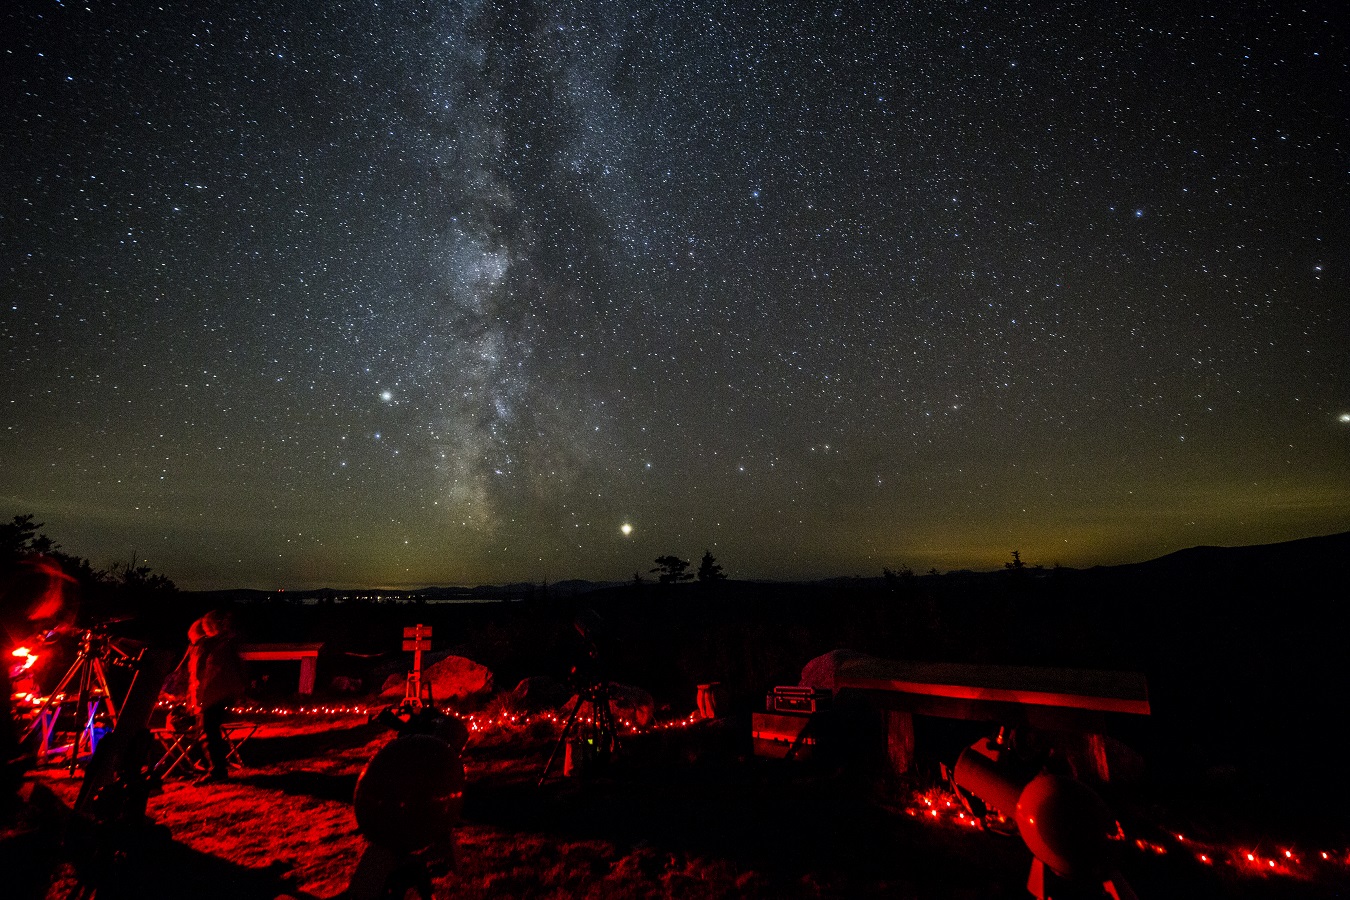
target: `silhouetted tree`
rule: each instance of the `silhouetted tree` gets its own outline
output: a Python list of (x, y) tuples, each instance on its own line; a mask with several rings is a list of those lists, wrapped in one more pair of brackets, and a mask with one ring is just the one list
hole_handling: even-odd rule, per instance
[(916, 584), (916, 575), (909, 566), (903, 566), (897, 571), (887, 568), (883, 568), (883, 577), (888, 591), (895, 594), (906, 592)]
[(164, 575), (152, 572), (149, 566), (138, 564), (134, 552), (130, 562), (114, 562), (107, 574), (114, 585), (124, 590), (138, 594), (157, 593), (173, 593), (177, 591), (176, 585)]
[(1029, 590), (1033, 583), (1033, 569), (1022, 559), (1018, 550), (1013, 550), (1011, 561), (1005, 563), (1005, 573), (1008, 582), (1016, 591), (1021, 592)]
[(16, 515), (8, 522), (0, 523), (0, 638), (5, 630), (21, 630), (31, 627), (30, 618), (56, 613), (61, 607), (62, 590), (49, 590), (54, 580), (64, 586), (67, 574), (78, 578), (82, 584), (97, 584), (102, 573), (95, 573), (85, 560), (78, 560), (57, 551), (58, 545), (40, 531), (44, 523), (35, 523), (32, 514)]
[(665, 584), (687, 581), (695, 576), (687, 571), (690, 563), (673, 555), (666, 555), (655, 559), (656, 567), (649, 571), (658, 574), (660, 583)]
[[(34, 521), (33, 515), (24, 513), (0, 525), (0, 617), (47, 615), (75, 616), (77, 607), (83, 618), (94, 619), (120, 614), (137, 615), (174, 596), (178, 590), (171, 580), (137, 561), (134, 555), (130, 561), (114, 563), (108, 570), (96, 569), (89, 560), (62, 551), (57, 543), (41, 532), (44, 524)], [(44, 580), (55, 578), (63, 583), (60, 591), (47, 591)], [(39, 596), (44, 598), (42, 605), (28, 606)]]
[(14, 515), (10, 522), (0, 524), (0, 562), (12, 563), (31, 554), (51, 552), (59, 546), (39, 530), (44, 527), (44, 523), (34, 523), (32, 514)]
[(697, 574), (698, 582), (709, 583), (726, 579), (727, 577), (722, 568), (716, 561), (709, 550), (705, 549), (705, 553), (701, 559)]

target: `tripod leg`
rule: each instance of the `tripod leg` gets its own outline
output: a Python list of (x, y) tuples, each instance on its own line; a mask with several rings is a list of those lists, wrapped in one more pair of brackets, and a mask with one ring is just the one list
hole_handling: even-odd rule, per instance
[(81, 659), (77, 658), (58, 684), (44, 700), (38, 711), (37, 716), (30, 725), (24, 736), (38, 727), (44, 716), (54, 704), (58, 707), (57, 713), (59, 716), (59, 704), (56, 699), (64, 691), (71, 680), (79, 671)]
[(51, 745), (60, 713), (59, 705), (44, 714), (45, 720), (40, 717), (41, 726), (42, 730), (38, 755), (39, 760), (45, 759), (51, 753)]
[(93, 658), (92, 663), (99, 687), (102, 691), (111, 724), (115, 729), (117, 723), (118, 713), (106, 676), (106, 672), (101, 659)]
[(93, 658), (86, 658), (80, 673), (80, 684), (76, 709), (77, 721), (77, 730), (72, 738), (70, 758), (68, 762), (68, 774), (73, 777), (78, 766), (79, 752), (87, 734), (92, 741), (92, 731), (85, 725), (82, 717), (86, 714), (91, 690)]
[(594, 715), (592, 726), (592, 744), (596, 757), (607, 761), (611, 754), (616, 740), (616, 725), (613, 715), (612, 703), (607, 684), (601, 683), (594, 686), (591, 703)]
[(95, 696), (88, 704), (81, 734), (82, 738), (87, 740), (90, 755), (95, 751), (97, 742), (95, 728), (100, 706), (102, 701)]
[(555, 743), (538, 782), (537, 786), (542, 787), (548, 776), (559, 752), (565, 745), (568, 738), (572, 733), (583, 701), (582, 695), (578, 694), (577, 703), (569, 717), (559, 738)]

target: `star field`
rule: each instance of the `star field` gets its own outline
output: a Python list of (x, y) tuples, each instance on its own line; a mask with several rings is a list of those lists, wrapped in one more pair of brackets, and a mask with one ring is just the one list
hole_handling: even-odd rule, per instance
[(0, 497), (11, 514), (32, 511), (69, 548), (102, 563), (136, 553), (185, 587), (379, 585), (629, 577), (657, 555), (715, 553), (732, 577), (789, 577), (996, 566), (1016, 547), (1029, 562), (1083, 565), (1133, 560), (1200, 543), (1258, 543), (1350, 528), (1350, 299), (1344, 272), (1350, 223), (1347, 29), (1334, 5), (1240, 3), (1200, 10), (1123, 4), (483, 3), (90, 4), (21, 0), (2, 11), (7, 115), (2, 129)]

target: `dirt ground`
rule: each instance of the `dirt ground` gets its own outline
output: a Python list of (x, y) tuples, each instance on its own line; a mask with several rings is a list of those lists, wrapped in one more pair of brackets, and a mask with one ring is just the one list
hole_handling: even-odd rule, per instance
[[(434, 895), (449, 898), (798, 898), (1023, 898), (1031, 856), (1019, 839), (968, 826), (966, 820), (925, 808), (915, 785), (882, 786), (840, 768), (757, 759), (747, 752), (748, 723), (733, 719), (630, 737), (614, 769), (592, 779), (553, 778), (542, 788), (535, 785), (556, 731), (549, 723), (475, 731), (464, 754), (468, 783), (456, 859), (432, 864)], [(394, 734), (360, 716), (271, 718), (242, 750), (246, 764), (228, 784), (210, 785), (174, 778), (149, 799), (148, 814), (158, 827), (119, 860), (118, 876), (98, 896), (218, 898), (336, 897), (344, 891), (367, 844), (358, 831), (351, 801), (359, 772)], [(1121, 868), (1140, 897), (1344, 897), (1347, 887), (1340, 869), (1260, 874), (1222, 858), (1206, 864), (1180, 847), (1122, 843)], [(0, 869), (6, 873), (4, 897), (79, 897), (81, 878), (69, 861), (80, 854), (78, 839), (61, 844), (62, 818), (80, 786), (62, 770), (48, 769), (29, 774), (17, 823), (0, 832)]]

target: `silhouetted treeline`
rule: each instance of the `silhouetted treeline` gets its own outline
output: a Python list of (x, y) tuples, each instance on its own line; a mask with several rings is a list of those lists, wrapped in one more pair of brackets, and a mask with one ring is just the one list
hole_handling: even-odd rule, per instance
[(86, 558), (69, 553), (43, 531), (44, 523), (36, 522), (32, 514), (20, 514), (0, 524), (0, 622), (15, 640), (33, 629), (63, 625), (82, 627), (111, 619), (141, 617), (170, 611), (180, 595), (172, 580), (134, 559), (114, 563), (106, 569), (98, 568)]
[[(580, 594), (555, 587), (516, 591), (512, 602), (462, 603), (315, 600), (274, 593), (235, 606), (236, 620), (247, 641), (324, 641), (319, 674), (321, 690), (335, 675), (368, 676), (377, 665), (399, 666), (401, 627), (421, 622), (435, 627), (434, 648), (464, 654), (492, 668), (501, 690), (532, 674), (563, 678), (586, 651), (572, 624), (582, 609), (595, 609), (607, 629), (603, 663), (612, 678), (643, 686), (681, 715), (692, 708), (698, 682), (722, 681), (731, 709), (754, 709), (772, 685), (795, 683), (806, 660), (832, 649), (847, 648), (884, 657), (1142, 671), (1148, 678), (1154, 715), (1125, 736), (1156, 766), (1185, 774), (1226, 767), (1297, 772), (1295, 766), (1323, 752), (1337, 725), (1347, 681), (1343, 645), (1350, 621), (1345, 560), (1350, 558), (1349, 533), (1261, 547), (1197, 548), (1142, 564), (1079, 570), (1023, 564), (994, 572), (917, 575), (905, 568), (875, 576), (786, 585), (715, 579), (694, 583), (635, 581)], [(79, 581), (82, 614), (122, 612), (134, 618), (123, 626), (143, 639), (180, 648), (190, 620), (222, 601), (222, 594), (176, 593), (149, 573), (97, 572), (85, 561), (62, 556), (24, 516), (0, 530), (0, 558), (9, 585), (19, 560), (41, 553), (57, 557)], [(1332, 771), (1320, 789), (1347, 797), (1350, 780)]]
[(995, 572), (917, 576), (904, 570), (875, 578), (845, 578), (805, 584), (632, 582), (569, 598), (541, 591), (519, 602), (470, 604), (347, 602), (297, 603), (278, 595), (239, 607), (238, 620), (252, 640), (325, 640), (320, 680), (357, 671), (376, 654), (395, 661), (401, 626), (421, 622), (436, 627), (435, 646), (468, 655), (492, 668), (502, 689), (531, 674), (563, 676), (584, 651), (571, 623), (583, 608), (598, 611), (610, 633), (605, 661), (613, 678), (644, 686), (679, 712), (691, 707), (698, 682), (721, 680), (733, 708), (752, 709), (774, 684), (795, 683), (806, 660), (841, 646), (886, 657), (1142, 671), (1149, 679), (1154, 714), (1133, 737), (1151, 757), (1184, 767), (1272, 764), (1275, 757), (1316, 752), (1343, 702), (1346, 575), (1341, 561), (1350, 557), (1350, 534), (1263, 547), (1230, 549), (1198, 548), (1143, 564), (1083, 570), (1018, 566)]

